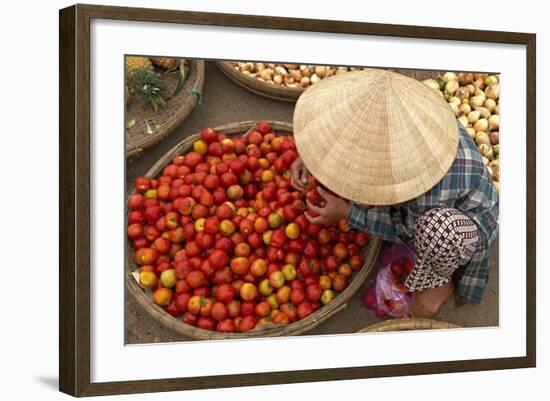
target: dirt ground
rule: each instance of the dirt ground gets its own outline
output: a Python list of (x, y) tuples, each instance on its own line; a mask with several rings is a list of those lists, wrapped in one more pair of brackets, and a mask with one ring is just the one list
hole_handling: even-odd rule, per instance
[[(212, 127), (233, 122), (265, 119), (291, 122), (294, 104), (265, 98), (247, 91), (225, 77), (212, 62), (206, 62), (206, 76), (204, 90), (204, 106), (193, 111), (180, 127), (163, 141), (148, 150), (138, 159), (127, 164), (127, 190), (129, 194), (135, 176), (143, 175), (167, 151), (186, 137), (205, 127)], [(491, 251), (491, 272), (488, 286), (482, 303), (478, 305), (467, 305), (456, 308), (452, 297), (444, 306), (436, 319), (466, 327), (497, 326), (499, 321), (499, 298), (498, 243)], [(125, 309), (125, 342), (129, 344), (144, 343), (152, 343), (189, 340), (166, 328), (149, 316), (131, 296), (127, 293)], [(346, 309), (306, 334), (308, 335), (325, 334), (351, 333), (381, 321), (372, 312), (362, 307), (359, 299), (364, 290), (370, 286), (377, 272), (373, 271), (362, 287), (349, 301)]]

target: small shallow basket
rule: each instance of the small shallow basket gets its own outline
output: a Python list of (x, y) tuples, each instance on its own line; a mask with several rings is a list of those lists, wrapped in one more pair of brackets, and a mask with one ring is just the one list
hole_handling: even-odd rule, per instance
[[(125, 126), (130, 120), (135, 120), (135, 124), (129, 128), (125, 127), (126, 157), (131, 158), (136, 157), (144, 150), (154, 145), (163, 139), (182, 123), (195, 107), (198, 101), (197, 95), (188, 92), (193, 88), (202, 91), (204, 85), (205, 71), (204, 60), (189, 60), (189, 74), (185, 80), (183, 88), (179, 94), (168, 99), (165, 105), (156, 112), (152, 107), (136, 96), (132, 97), (126, 107)], [(177, 87), (179, 76), (177, 71), (163, 75), (163, 80), (167, 94), (171, 95)], [(150, 126), (154, 129), (155, 123), (161, 126), (151, 134), (147, 134), (146, 120), (150, 122)]]
[(299, 96), (304, 92), (305, 88), (296, 88), (277, 85), (267, 83), (246, 75), (235, 69), (235, 62), (227, 61), (219, 61), (215, 63), (218, 67), (226, 76), (239, 85), (250, 91), (262, 96), (277, 100), (292, 102), (296, 102)]
[[(303, 319), (288, 325), (275, 324), (271, 323), (257, 326), (254, 330), (244, 333), (223, 333), (206, 330), (184, 323), (181, 319), (173, 317), (152, 302), (150, 293), (142, 289), (131, 274), (137, 267), (133, 260), (134, 251), (126, 237), (126, 260), (125, 273), (127, 289), (141, 306), (155, 319), (167, 327), (186, 337), (199, 340), (237, 339), (244, 338), (285, 336), (301, 334), (313, 329), (321, 323), (347, 307), (347, 302), (361, 286), (375, 265), (381, 247), (382, 241), (375, 237), (371, 237), (368, 245), (363, 254), (365, 262), (362, 268), (355, 273), (347, 288), (343, 291), (330, 303), (322, 307), (307, 317)], [(169, 151), (151, 167), (146, 176), (152, 178), (158, 176), (162, 170), (175, 156), (189, 151), (200, 135), (196, 134), (185, 139)], [(230, 136), (240, 136), (256, 126), (256, 121), (246, 121), (220, 126), (213, 129), (217, 132), (222, 132)], [(275, 133), (283, 135), (292, 133), (292, 127), (289, 123), (269, 121)]]
[(373, 332), (407, 331), (408, 330), (424, 330), (445, 329), (460, 328), (460, 326), (445, 322), (428, 319), (416, 318), (401, 318), (399, 319), (392, 319), (386, 320), (359, 330), (358, 333)]

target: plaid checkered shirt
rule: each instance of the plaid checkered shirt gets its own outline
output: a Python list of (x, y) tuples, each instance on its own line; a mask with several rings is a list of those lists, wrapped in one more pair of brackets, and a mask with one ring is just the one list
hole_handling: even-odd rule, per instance
[(417, 218), (429, 210), (437, 207), (454, 208), (465, 214), (477, 224), (482, 242), (482, 246), (466, 266), (460, 267), (455, 290), (458, 303), (480, 303), (489, 278), (489, 269), (488, 250), (495, 240), (498, 232), (498, 195), (488, 171), (483, 162), (482, 157), (474, 142), (459, 123), (459, 143), (456, 157), (448, 172), (432, 189), (415, 199), (398, 205), (366, 208), (352, 202), (349, 218), (349, 225), (358, 230), (364, 231), (388, 241), (410, 244), (414, 241), (414, 223)]

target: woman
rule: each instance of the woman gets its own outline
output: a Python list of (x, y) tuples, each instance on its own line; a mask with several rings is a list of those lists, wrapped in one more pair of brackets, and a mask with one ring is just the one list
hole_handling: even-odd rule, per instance
[(324, 185), (339, 196), (332, 195), (323, 189), (319, 191), (326, 202), (325, 207), (307, 206), (313, 213), (305, 215), (311, 223), (330, 224), (346, 218), (351, 227), (391, 241), (415, 245), (417, 256), (416, 263), (405, 284), (409, 291), (417, 293), (414, 315), (428, 317), (434, 315), (455, 288), (457, 305), (480, 302), (489, 276), (488, 250), (498, 235), (498, 196), (477, 147), (459, 123), (442, 97), (418, 81), (393, 73), (380, 70), (364, 70), (332, 77), (307, 90), (299, 99), (294, 115), (295, 139), (300, 156), (292, 166), (292, 183), (297, 189), (304, 190), (309, 171)]

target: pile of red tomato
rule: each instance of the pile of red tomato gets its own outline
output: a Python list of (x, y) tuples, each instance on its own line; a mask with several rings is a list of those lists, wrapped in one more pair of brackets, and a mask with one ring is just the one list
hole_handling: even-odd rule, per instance
[(298, 156), (292, 136), (276, 136), (268, 122), (261, 122), (244, 137), (232, 137), (205, 127), (189, 153), (176, 156), (157, 179), (138, 177), (135, 181), (136, 192), (127, 200), (129, 209), (127, 235), (133, 242), (135, 261), (138, 265), (139, 285), (152, 290), (152, 301), (173, 316), (202, 329), (224, 332), (244, 332), (254, 329), (258, 323), (273, 323), (285, 325), (306, 317), (322, 306), (329, 303), (346, 288), (353, 273), (363, 266), (361, 250), (368, 242), (367, 234), (351, 230), (345, 221), (329, 227), (309, 223), (305, 216), (305, 197), (318, 204), (321, 200), (314, 179), (310, 179), (306, 193), (295, 191), (290, 184), (290, 166)]

